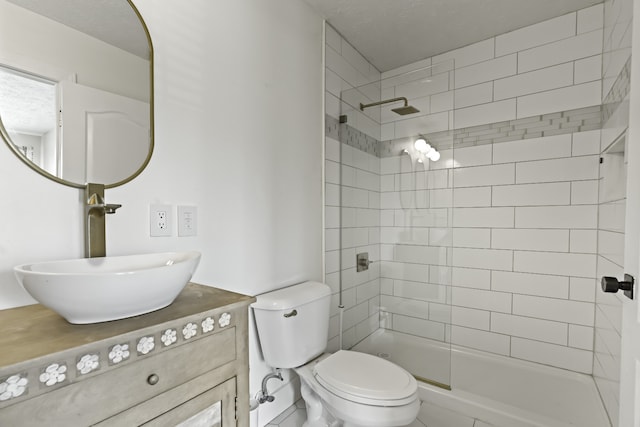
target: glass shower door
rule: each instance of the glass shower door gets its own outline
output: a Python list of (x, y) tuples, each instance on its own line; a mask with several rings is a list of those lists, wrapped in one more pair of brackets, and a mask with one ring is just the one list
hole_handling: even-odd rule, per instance
[(450, 170), (453, 165), (452, 100), (453, 62), (402, 74), (342, 91), (341, 120), (336, 124), (340, 143), (340, 288), (338, 306), (343, 348), (350, 348), (384, 357), (403, 367), (421, 380), (447, 388), (450, 384), (451, 264), (453, 191)]

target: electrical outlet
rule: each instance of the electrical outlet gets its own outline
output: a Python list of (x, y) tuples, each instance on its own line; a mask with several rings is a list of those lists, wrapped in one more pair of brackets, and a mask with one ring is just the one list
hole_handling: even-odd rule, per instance
[(193, 206), (178, 206), (178, 235), (182, 237), (187, 236), (197, 236), (197, 207)]
[(171, 213), (172, 209), (171, 205), (150, 205), (150, 236), (154, 237), (165, 236), (172, 236), (171, 223), (172, 217)]

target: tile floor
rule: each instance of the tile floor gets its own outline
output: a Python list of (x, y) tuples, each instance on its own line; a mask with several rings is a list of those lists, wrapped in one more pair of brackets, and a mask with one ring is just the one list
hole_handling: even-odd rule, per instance
[[(480, 420), (471, 418), (442, 407), (423, 402), (420, 409), (417, 420), (406, 427), (494, 427), (494, 426)], [(267, 427), (301, 427), (306, 419), (306, 411), (303, 400), (299, 400), (294, 404), (265, 426)]]

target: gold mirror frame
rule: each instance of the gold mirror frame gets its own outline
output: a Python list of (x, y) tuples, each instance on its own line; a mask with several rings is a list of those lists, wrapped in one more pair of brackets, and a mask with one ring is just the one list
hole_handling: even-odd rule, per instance
[[(132, 2), (132, 0), (126, 0), (136, 15), (143, 29), (146, 36), (149, 48), (149, 69), (150, 83), (149, 87), (150, 93), (149, 147), (148, 154), (141, 166), (130, 176), (122, 180), (104, 185), (104, 189), (117, 187), (127, 183), (139, 176), (149, 163), (153, 153), (155, 142), (154, 119), (154, 54), (152, 42), (148, 28), (136, 6)], [(12, 141), (0, 118), (0, 135), (11, 151), (25, 164), (34, 171), (47, 178), (60, 184), (76, 188), (86, 188), (87, 183), (77, 183), (66, 180), (54, 175), (33, 163), (27, 158), (23, 154)]]

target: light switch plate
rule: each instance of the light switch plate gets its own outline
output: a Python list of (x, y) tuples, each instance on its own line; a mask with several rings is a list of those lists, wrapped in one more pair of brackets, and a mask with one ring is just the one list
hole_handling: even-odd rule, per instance
[(178, 236), (182, 237), (191, 236), (197, 236), (197, 206), (178, 206)]

